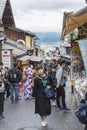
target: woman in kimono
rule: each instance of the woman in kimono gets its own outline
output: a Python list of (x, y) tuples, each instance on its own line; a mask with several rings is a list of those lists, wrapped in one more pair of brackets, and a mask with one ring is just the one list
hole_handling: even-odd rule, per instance
[(26, 64), (25, 69), (23, 71), (23, 79), (24, 85), (23, 83), (24, 89), (24, 96), (26, 100), (29, 99), (33, 98), (32, 97), (32, 84), (33, 72), (31, 68), (30, 69), (29, 64)]
[(41, 119), (41, 126), (45, 127), (47, 124), (47, 115), (48, 117), (51, 113), (51, 108), (50, 99), (46, 98), (44, 93), (44, 89), (48, 87), (49, 87), (51, 86), (47, 86), (47, 78), (46, 74), (45, 74), (42, 66), (38, 66), (40, 67), (37, 67), (38, 72), (38, 76), (34, 79), (34, 85), (33, 92), (32, 97), (33, 95), (32, 101), (34, 102), (35, 100), (35, 114), (39, 114)]

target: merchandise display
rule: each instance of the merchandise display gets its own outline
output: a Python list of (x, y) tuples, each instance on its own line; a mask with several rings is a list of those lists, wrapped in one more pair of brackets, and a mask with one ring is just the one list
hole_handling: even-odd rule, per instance
[(79, 46), (77, 41), (74, 41), (72, 44), (72, 49), (71, 47), (72, 53), (71, 57), (72, 61), (72, 64), (71, 62), (72, 66), (72, 79), (76, 80), (77, 79), (80, 77), (81, 77), (83, 69), (83, 65), (82, 58)]
[(72, 76), (75, 82), (75, 93), (77, 101), (78, 104), (83, 97), (84, 99), (85, 94), (87, 91), (87, 45), (86, 47), (87, 40), (82, 40), (80, 41), (74, 41), (72, 44), (72, 49), (71, 47), (72, 53), (72, 63), (71, 61), (72, 67)]
[(83, 79), (85, 80), (78, 79), (77, 81), (76, 79), (75, 85), (75, 89), (76, 93), (79, 93), (77, 94), (81, 97), (79, 98), (84, 98), (84, 96), (87, 91), (87, 77), (85, 78)]

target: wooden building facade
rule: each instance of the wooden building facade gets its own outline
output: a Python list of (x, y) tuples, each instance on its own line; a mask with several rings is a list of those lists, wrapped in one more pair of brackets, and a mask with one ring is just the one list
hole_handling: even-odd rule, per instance
[(33, 45), (35, 42), (37, 38), (36, 34), (29, 31), (25, 31), (27, 30), (20, 29), (16, 27), (5, 27), (4, 31), (6, 36), (15, 41), (22, 40), (25, 42), (26, 47), (31, 48), (33, 47)]
[[(38, 59), (38, 55), (36, 50), (40, 50), (40, 48), (37, 48), (34, 46), (33, 45), (37, 39), (37, 37), (35, 33), (21, 29), (16, 27), (13, 14), (11, 5), (10, 0), (0, 0), (0, 32), (3, 32), (5, 37), (4, 45), (5, 44), (2, 48), (2, 43), (1, 45), (0, 43), (0, 49), (3, 48), (1, 49), (7, 49), (11, 48), (11, 49), (13, 53), (12, 52), (13, 59), (17, 59), (18, 60), (22, 63), (22, 61), (25, 63), (30, 60), (33, 62), (35, 62), (36, 59), (36, 62), (40, 62), (41, 59)], [(1, 51), (3, 50), (0, 50), (0, 58), (2, 53)], [(20, 43), (20, 41), (23, 45), (22, 47)], [(35, 57), (30, 57), (30, 56), (34, 56)], [(18, 59), (20, 58), (23, 60)], [(23, 54), (22, 52), (23, 50)], [(20, 54), (21, 52), (21, 56)]]

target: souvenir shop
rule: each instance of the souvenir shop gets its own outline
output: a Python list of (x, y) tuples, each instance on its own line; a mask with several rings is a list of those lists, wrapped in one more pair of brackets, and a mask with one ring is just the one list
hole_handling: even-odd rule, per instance
[(84, 98), (84, 96), (87, 90), (87, 40), (77, 40), (79, 41), (74, 41), (70, 44), (72, 44), (71, 47), (71, 78), (74, 82), (75, 81), (74, 88), (77, 101), (78, 104), (81, 98)]

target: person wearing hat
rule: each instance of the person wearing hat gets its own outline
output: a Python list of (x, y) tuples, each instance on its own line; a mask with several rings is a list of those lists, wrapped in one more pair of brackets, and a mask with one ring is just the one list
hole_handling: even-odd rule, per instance
[(3, 81), (4, 79), (3, 75), (4, 75), (3, 67), (3, 63), (1, 61), (0, 64), (0, 118), (4, 118), (3, 114), (4, 108), (4, 85)]
[(44, 89), (51, 86), (46, 86), (48, 85), (47, 82), (47, 76), (44, 72), (44, 69), (42, 65), (41, 65), (37, 67), (38, 75), (34, 80), (34, 86), (32, 95), (33, 97), (32, 101), (35, 102), (35, 114), (39, 114), (40, 116), (41, 122), (41, 126), (44, 127), (47, 125), (47, 115), (48, 117), (51, 113), (51, 108), (50, 99), (46, 98), (44, 93)]

